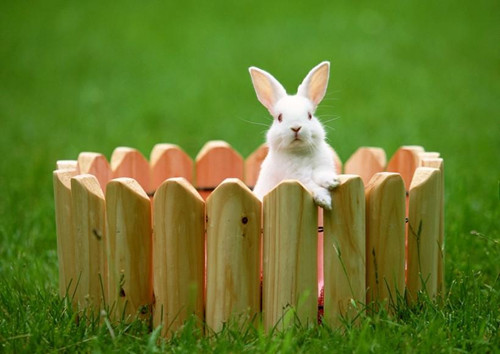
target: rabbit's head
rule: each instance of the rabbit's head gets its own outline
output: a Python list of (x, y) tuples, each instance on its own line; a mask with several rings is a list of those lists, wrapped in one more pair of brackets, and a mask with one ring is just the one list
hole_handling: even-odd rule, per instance
[(288, 96), (282, 85), (270, 74), (255, 67), (250, 67), (249, 69), (253, 84), (259, 100), (268, 110), (274, 119), (273, 123), (267, 134), (267, 141), (271, 150), (294, 151), (308, 151), (323, 142), (325, 138), (324, 128), (314, 114), (317, 107), (325, 95), (328, 82), (330, 63), (325, 61), (313, 68), (308, 74), (298, 88), (297, 94)]

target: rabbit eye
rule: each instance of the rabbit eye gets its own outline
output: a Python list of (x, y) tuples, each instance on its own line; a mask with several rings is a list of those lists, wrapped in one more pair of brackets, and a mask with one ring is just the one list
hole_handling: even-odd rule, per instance
[(311, 120), (312, 119), (312, 115), (309, 111), (308, 113), (308, 119)]
[(279, 114), (277, 119), (278, 119), (279, 122), (282, 122), (282, 114)]

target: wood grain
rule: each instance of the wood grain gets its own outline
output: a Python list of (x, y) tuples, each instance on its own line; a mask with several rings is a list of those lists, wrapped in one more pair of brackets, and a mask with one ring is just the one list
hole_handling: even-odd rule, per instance
[(76, 176), (71, 179), (73, 218), (74, 226), (76, 251), (75, 256), (75, 266), (79, 279), (76, 299), (79, 305), (79, 309), (92, 316), (98, 316), (100, 309), (104, 306), (107, 295), (107, 268), (106, 235), (105, 202), (101, 187), (95, 176), (86, 174)]
[(244, 167), (243, 158), (227, 143), (223, 141), (211, 141), (206, 143), (199, 153), (195, 160), (196, 170), (196, 186), (199, 190), (201, 196), (205, 199), (210, 195), (211, 191), (217, 187), (225, 178), (237, 178), (243, 181)]
[(99, 153), (87, 152), (81, 152), (78, 157), (78, 163), (80, 174), (89, 174), (94, 175), (97, 179), (102, 190), (105, 191), (107, 184), (112, 177), (112, 172), (109, 164), (105, 156)]
[(207, 218), (207, 249), (206, 322), (209, 328), (217, 332), (221, 330), (224, 323), (234, 319), (239, 325), (256, 320), (256, 316), (260, 311), (260, 251), (261, 219), (261, 203), (241, 181), (236, 179), (225, 179), (209, 197), (206, 204)]
[(194, 313), (201, 321), (204, 317), (205, 217), (205, 203), (188, 181), (183, 178), (173, 178), (165, 181), (156, 191), (154, 199), (154, 220), (153, 251), (154, 287), (155, 301), (153, 322), (154, 328), (163, 324), (162, 335), (170, 336), (179, 329), (188, 317)]
[(152, 190), (156, 190), (164, 181), (170, 178), (181, 177), (191, 183), (193, 180), (193, 161), (179, 146), (171, 144), (156, 144), (152, 150), (150, 158)]
[(325, 277), (324, 300), (324, 319), (330, 326), (337, 327), (342, 324), (342, 318), (351, 320), (356, 317), (365, 302), (366, 291), (365, 218), (365, 198), (363, 182), (359, 176), (351, 175), (339, 175), (341, 184), (332, 192), (333, 210), (324, 210), (324, 267)]
[(416, 171), (410, 188), (409, 217), (408, 226), (409, 230), (408, 247), (408, 267), (407, 278), (408, 300), (412, 304), (417, 300), (419, 291), (424, 291), (433, 299), (437, 294), (437, 281), (438, 266), (440, 219), (440, 215), (441, 173), (439, 169), (424, 167), (419, 167)]
[(442, 158), (430, 157), (421, 157), (421, 165), (424, 167), (430, 167), (439, 169), (441, 173), (441, 179), (439, 197), (439, 229), (438, 252), (437, 287), (437, 291), (439, 296), (444, 297), (445, 291), (446, 291), (444, 278), (445, 276), (444, 272), (445, 252), (445, 226), (444, 228), (445, 220), (445, 215), (444, 186), (445, 182), (444, 175), (444, 161)]
[(151, 186), (150, 167), (149, 163), (143, 155), (136, 149), (128, 147), (117, 147), (112, 154), (110, 164), (112, 172), (113, 178), (127, 177), (135, 179), (146, 192), (150, 194), (153, 192)]
[(279, 329), (284, 329), (291, 325), (297, 319), (303, 326), (317, 323), (317, 218), (317, 208), (310, 193), (297, 181), (288, 181), (281, 183), (264, 198), (263, 215), (264, 219), (263, 240), (263, 321), (265, 330), (271, 330), (275, 325)]
[[(76, 274), (75, 263), (75, 244), (73, 222), (73, 215), (71, 193), (71, 178), (77, 174), (76, 169), (67, 169), (65, 170), (57, 170), (53, 172), (53, 181), (56, 223), (57, 245), (57, 249), (59, 269), (59, 293), (62, 298), (67, 295), (70, 300), (74, 295), (78, 278)], [(73, 165), (76, 167), (76, 163)]]
[(132, 320), (137, 316), (144, 318), (149, 316), (153, 298), (152, 279), (152, 240), (151, 207), (149, 198), (136, 180), (129, 178), (118, 178), (109, 182), (106, 191), (106, 207), (108, 231), (108, 243), (109, 257), (108, 264), (109, 272), (108, 276), (109, 282), (109, 304), (116, 310), (111, 314), (114, 319)]
[(375, 173), (383, 172), (387, 163), (385, 151), (381, 148), (375, 147), (359, 147), (356, 151), (347, 161), (344, 166), (346, 174), (352, 174), (359, 175), (365, 185), (369, 183), (370, 180)]
[(366, 269), (367, 303), (378, 302), (385, 302), (388, 308), (397, 301), (397, 296), (403, 296), (405, 287), (405, 188), (403, 180), (399, 174), (383, 172), (374, 175), (365, 190), (366, 202)]
[(408, 191), (415, 171), (420, 165), (420, 159), (419, 154), (425, 151), (422, 146), (402, 146), (397, 150), (391, 158), (387, 166), (387, 172), (395, 172), (401, 174), (402, 178), (403, 178), (406, 190)]

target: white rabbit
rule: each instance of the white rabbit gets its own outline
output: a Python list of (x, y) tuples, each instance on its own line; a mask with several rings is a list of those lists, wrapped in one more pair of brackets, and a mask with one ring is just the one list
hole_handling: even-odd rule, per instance
[(255, 195), (262, 200), (264, 196), (282, 181), (286, 179), (298, 180), (311, 192), (317, 205), (327, 209), (331, 209), (331, 196), (329, 191), (339, 185), (333, 155), (333, 150), (325, 141), (326, 134), (322, 125), (314, 115), (316, 108), (325, 95), (328, 82), (330, 62), (325, 61), (313, 68), (308, 74), (299, 87), (296, 95), (288, 95), (282, 85), (270, 74), (256, 67), (249, 68), (253, 84), (259, 101), (267, 108), (274, 119), (267, 135), (268, 154), (263, 162), (254, 190)]

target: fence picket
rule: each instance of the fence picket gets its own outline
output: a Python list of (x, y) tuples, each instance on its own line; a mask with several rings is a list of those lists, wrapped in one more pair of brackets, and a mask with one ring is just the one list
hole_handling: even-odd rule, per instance
[(440, 202), (441, 174), (439, 169), (424, 167), (419, 167), (416, 171), (410, 188), (409, 217), (408, 226), (409, 230), (408, 247), (408, 265), (407, 278), (408, 300), (410, 303), (414, 303), (418, 296), (418, 291), (425, 291), (433, 299), (437, 294), (437, 288), (438, 282), (437, 278), (439, 234), (440, 230)]
[(243, 181), (243, 159), (229, 144), (223, 141), (211, 141), (206, 143), (197, 156), (195, 161), (196, 169), (196, 186), (199, 190), (202, 197), (206, 199), (215, 188), (226, 178), (237, 178)]
[(405, 185), (406, 191), (409, 191), (411, 181), (415, 171), (419, 167), (420, 161), (419, 154), (425, 151), (421, 146), (402, 146), (397, 150), (391, 158), (387, 166), (387, 172), (395, 172), (401, 174)]
[(365, 201), (364, 187), (361, 177), (353, 175), (339, 175), (341, 183), (332, 193), (333, 210), (324, 210), (324, 265), (325, 277), (324, 300), (324, 316), (326, 323), (332, 326), (337, 326), (341, 324), (341, 317), (352, 319), (360, 312), (361, 306), (365, 303), (366, 289)]
[(152, 255), (151, 210), (150, 199), (135, 179), (127, 178), (118, 178), (109, 182), (106, 191), (106, 209), (108, 229), (108, 246), (109, 254), (108, 267), (109, 271), (108, 278), (109, 303), (114, 309), (113, 317), (117, 319), (122, 318), (127, 321), (138, 315), (147, 319), (153, 299), (152, 282)]
[(77, 301), (80, 310), (86, 311), (90, 314), (98, 315), (101, 307), (107, 297), (107, 271), (105, 201), (101, 187), (95, 176), (89, 174), (77, 175), (71, 179), (73, 218), (75, 234), (75, 266), (78, 277)]
[(146, 159), (139, 151), (133, 148), (125, 147), (118, 147), (113, 151), (110, 162), (112, 173), (112, 177), (115, 178), (126, 177), (135, 179), (146, 193), (152, 193), (149, 162)]
[(153, 323), (155, 327), (163, 325), (162, 334), (169, 336), (178, 330), (190, 315), (194, 314), (202, 320), (204, 316), (204, 277), (205, 235), (205, 203), (189, 182), (183, 178), (173, 178), (165, 181), (157, 190), (154, 197), (153, 253), (154, 287), (155, 301)]
[[(56, 224), (58, 262), (59, 266), (59, 293), (62, 298), (68, 295), (70, 300), (75, 292), (77, 279), (74, 261), (75, 255), (75, 245), (73, 223), (73, 215), (71, 197), (71, 178), (77, 174), (76, 169), (68, 169), (64, 170), (57, 170), (53, 172), (53, 180)], [(76, 167), (76, 163), (72, 166)]]
[[(425, 152), (420, 146), (403, 146), (390, 158), (386, 172), (381, 172), (386, 162), (385, 151), (379, 148), (359, 148), (345, 164), (346, 175), (340, 175), (341, 185), (332, 192), (333, 212), (315, 206), (312, 196), (298, 181), (284, 181), (266, 196), (263, 205), (240, 180), (253, 187), (268, 149), (264, 144), (245, 160), (225, 141), (210, 141), (202, 148), (194, 162), (179, 146), (159, 143), (151, 150), (150, 163), (135, 149), (123, 147), (114, 150), (109, 164), (102, 154), (82, 152), (76, 160), (57, 161), (57, 169), (53, 174), (59, 271), (59, 292), (62, 297), (68, 296), (74, 307), (91, 314), (102, 308), (109, 309), (112, 319), (151, 318), (155, 327), (162, 325), (162, 336), (172, 336), (191, 314), (205, 320), (207, 327), (219, 332), (231, 319), (235, 325), (256, 324), (261, 316), (265, 330), (285, 329), (297, 321), (303, 324), (316, 323), (318, 314), (317, 292), (322, 291), (319, 303), (325, 322), (336, 328), (345, 319), (355, 319), (366, 301), (368, 312), (383, 303), (390, 311), (405, 291), (410, 304), (416, 302), (420, 291), (425, 290), (432, 298), (444, 295), (444, 164), (438, 152)], [(333, 157), (339, 173), (342, 169), (341, 160), (332, 148)], [(199, 194), (190, 182), (196, 183)]]
[(318, 293), (318, 307), (322, 307), (324, 304), (324, 231), (323, 233), (324, 225), (324, 211), (322, 207), (318, 207), (318, 218), (317, 223), (318, 227), (317, 252), (317, 259)]
[(89, 174), (94, 175), (97, 179), (99, 183), (102, 190), (105, 191), (106, 186), (109, 181), (112, 177), (111, 169), (107, 160), (104, 155), (99, 153), (87, 152), (81, 152), (78, 157), (78, 163), (80, 174)]
[(239, 324), (256, 320), (256, 316), (260, 311), (260, 263), (261, 203), (241, 181), (236, 179), (227, 179), (217, 187), (207, 200), (206, 208), (207, 212), (207, 249), (206, 322), (209, 328), (215, 331), (219, 331), (225, 322), (233, 318), (237, 320)]
[[(439, 230), (438, 253), (437, 280), (437, 289), (438, 295), (443, 296), (445, 292), (444, 271), (445, 247), (444, 222), (444, 159), (435, 157), (427, 158), (424, 156), (421, 160), (421, 165), (424, 167), (430, 167), (439, 169), (441, 173), (440, 190), (438, 198), (439, 198)], [(438, 155), (440, 153), (433, 153)]]
[(267, 155), (268, 151), (268, 147), (267, 144), (263, 144), (249, 156), (247, 158), (245, 161), (245, 181), (246, 185), (252, 188), (255, 186), (258, 176), (260, 172), (260, 168), (263, 161)]
[(419, 153), (420, 165), (422, 165), (422, 161), (425, 159), (435, 159), (440, 158), (440, 153), (438, 152), (428, 152), (424, 151)]
[(355, 174), (360, 176), (364, 184), (367, 185), (374, 174), (380, 172), (384, 171), (386, 164), (386, 153), (382, 148), (374, 147), (359, 147), (356, 151), (347, 161), (344, 166), (346, 174)]
[(367, 303), (369, 304), (374, 301), (388, 301), (388, 306), (397, 301), (397, 296), (404, 294), (405, 278), (405, 188), (403, 178), (397, 173), (381, 172), (374, 175), (365, 190), (366, 202), (366, 249)]
[(70, 170), (75, 171), (75, 175), (79, 173), (78, 162), (75, 160), (58, 160), (56, 163), (56, 170)]
[(284, 181), (264, 198), (263, 215), (264, 219), (263, 240), (263, 320), (265, 329), (269, 330), (276, 326), (280, 328), (287, 328), (296, 318), (304, 325), (315, 323), (317, 319), (317, 236), (317, 208), (314, 203), (312, 196), (298, 181)]
[(151, 175), (151, 186), (152, 190), (156, 190), (164, 181), (170, 178), (179, 177), (184, 178), (191, 183), (193, 179), (193, 161), (181, 148), (176, 145), (170, 144), (158, 144), (153, 147), (150, 157)]

